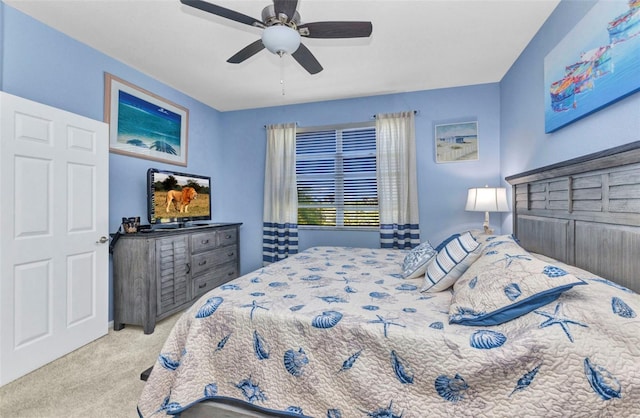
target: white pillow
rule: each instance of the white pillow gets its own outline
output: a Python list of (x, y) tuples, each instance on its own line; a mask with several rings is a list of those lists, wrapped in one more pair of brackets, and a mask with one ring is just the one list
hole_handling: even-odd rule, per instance
[(422, 291), (431, 292), (437, 292), (445, 290), (453, 285), (456, 281), (480, 255), (482, 251), (482, 247), (473, 237), (469, 232), (465, 232), (447, 243), (438, 253), (434, 259), (428, 264)]
[(404, 260), (402, 268), (402, 275), (404, 279), (412, 279), (420, 276), (425, 273), (428, 264), (437, 253), (436, 252), (428, 241), (427, 241), (412, 249), (407, 255)]

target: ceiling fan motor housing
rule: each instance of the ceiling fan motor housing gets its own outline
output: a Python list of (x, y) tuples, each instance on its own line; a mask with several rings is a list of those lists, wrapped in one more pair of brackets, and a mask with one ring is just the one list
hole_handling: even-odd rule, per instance
[(294, 29), (300, 24), (300, 15), (296, 10), (292, 17), (288, 16), (284, 14), (277, 15), (274, 5), (269, 5), (264, 8), (262, 12), (262, 19), (263, 23), (267, 26), (271, 26), (277, 24), (286, 24)]

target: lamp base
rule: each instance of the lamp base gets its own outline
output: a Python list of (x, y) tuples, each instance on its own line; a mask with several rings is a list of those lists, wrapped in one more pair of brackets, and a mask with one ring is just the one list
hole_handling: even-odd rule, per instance
[(483, 226), (485, 234), (493, 234), (494, 230), (489, 228), (489, 212), (485, 212), (485, 220), (483, 224)]

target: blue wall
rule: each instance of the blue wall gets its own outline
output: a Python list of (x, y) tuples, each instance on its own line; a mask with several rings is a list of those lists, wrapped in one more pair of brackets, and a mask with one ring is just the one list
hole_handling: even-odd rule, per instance
[[(212, 155), (220, 155), (219, 147), (220, 112), (193, 99), (49, 27), (2, 3), (0, 27), (4, 47), (2, 51), (2, 91), (66, 110), (94, 119), (103, 120), (104, 108), (104, 72), (108, 72), (164, 97), (189, 109), (189, 139), (190, 143), (188, 167), (179, 167), (182, 171), (207, 174), (219, 179), (225, 170)], [(109, 219), (110, 233), (117, 230), (123, 216), (140, 216), (146, 219), (146, 172), (149, 167), (174, 168), (178, 167), (152, 161), (114, 154), (110, 154)], [(224, 208), (221, 202), (217, 201), (213, 209), (222, 214)]]
[[(211, 175), (213, 179), (213, 208), (215, 221), (243, 221), (241, 232), (242, 273), (260, 267), (262, 258), (261, 238), (266, 124), (294, 121), (303, 127), (330, 124), (371, 121), (374, 114), (418, 109), (416, 120), (417, 152), (422, 237), (437, 242), (461, 228), (481, 226), (482, 214), (463, 212), (467, 187), (497, 184), (500, 180), (499, 85), (494, 84), (287, 106), (221, 113), (121, 63), (42, 24), (6, 5), (4, 22), (8, 47), (4, 51), (4, 88), (7, 92), (97, 119), (103, 119), (103, 73), (107, 71), (190, 109), (189, 143), (189, 165), (184, 171)], [(118, 227), (122, 216), (144, 215), (146, 211), (145, 192), (145, 171), (151, 166), (163, 168), (163, 164), (115, 154), (110, 154), (110, 228), (113, 233)], [(436, 165), (434, 158), (434, 124), (478, 120), (480, 139), (480, 161)], [(378, 233), (351, 231), (333, 232), (306, 230), (300, 233), (300, 244), (303, 249), (315, 245), (348, 245), (378, 247)]]
[[(500, 182), (499, 129), (499, 89), (497, 84), (484, 85), (315, 103), (223, 113), (224, 155), (232, 162), (229, 175), (217, 189), (223, 196), (237, 196), (225, 203), (244, 221), (242, 256), (244, 265), (257, 269), (261, 261), (261, 237), (265, 143), (265, 124), (287, 122), (296, 122), (303, 127), (355, 122), (371, 121), (374, 114), (410, 110), (418, 110), (415, 120), (419, 200), (422, 238), (437, 243), (451, 233), (469, 227), (481, 228), (483, 214), (466, 212), (462, 209), (466, 201), (467, 188), (487, 184), (496, 185)], [(442, 164), (435, 163), (434, 124), (478, 120), (480, 143), (480, 160), (471, 162)], [(300, 235), (301, 250), (315, 245), (348, 245), (370, 247), (379, 247), (379, 238), (376, 232), (301, 230)]]
[[(230, 112), (219, 112), (130, 67), (68, 37), (0, 2), (0, 85), (4, 91), (99, 120), (103, 118), (104, 72), (108, 72), (189, 108), (189, 167), (183, 168), (115, 154), (110, 155), (110, 231), (115, 232), (122, 216), (144, 215), (146, 211), (145, 174), (149, 167), (170, 168), (209, 175), (213, 178), (213, 201), (214, 221), (243, 221), (241, 231), (241, 269), (244, 274), (261, 266), (261, 237), (266, 124), (296, 121), (300, 127), (368, 121), (374, 114), (417, 109), (416, 124), (418, 179), (422, 238), (436, 243), (453, 232), (482, 225), (482, 214), (464, 212), (463, 207), (468, 187), (500, 184), (505, 176), (591, 152), (640, 139), (640, 95), (636, 94), (549, 135), (544, 134), (543, 95), (543, 58), (595, 2), (564, 0), (500, 83), (344, 100)], [(478, 120), (481, 158), (473, 162), (437, 164), (434, 158), (434, 124)], [(377, 234), (372, 232), (303, 230), (300, 235), (300, 246), (305, 248), (315, 245), (352, 245), (374, 247), (378, 245)], [(502, 232), (511, 231), (510, 216), (502, 216)], [(494, 215), (492, 221), (499, 226), (500, 218)]]
[[(108, 72), (164, 97), (189, 109), (189, 166), (181, 170), (217, 176), (222, 171), (207, 157), (216, 153), (215, 138), (219, 138), (220, 112), (185, 95), (27, 16), (5, 4), (2, 25), (5, 36), (5, 45), (3, 53), (3, 91), (95, 119), (103, 121), (104, 107), (104, 73)], [(149, 167), (172, 168), (177, 167), (148, 160), (110, 154), (110, 231), (117, 230), (123, 216), (146, 216), (146, 171)]]
[[(627, 143), (640, 140), (640, 93), (633, 94), (601, 110), (549, 134), (544, 134), (544, 95), (547, 91), (543, 82), (544, 57), (554, 48), (594, 5), (597, 1), (575, 0), (563, 0), (500, 83), (501, 120), (501, 133), (502, 177)], [(512, 216), (503, 216), (503, 231), (511, 231)], [(640, 78), (640, 69), (637, 74)]]

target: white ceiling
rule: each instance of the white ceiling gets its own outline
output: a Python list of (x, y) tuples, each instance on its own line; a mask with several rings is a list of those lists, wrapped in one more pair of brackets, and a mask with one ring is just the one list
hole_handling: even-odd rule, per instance
[[(560, 0), (338, 0), (300, 0), (298, 7), (302, 22), (363, 20), (373, 22), (371, 38), (349, 39), (302, 39), (324, 68), (319, 74), (309, 75), (290, 55), (281, 58), (264, 50), (241, 64), (227, 64), (226, 59), (260, 37), (261, 29), (235, 22), (183, 5), (177, 0), (2, 0), (7, 4), (64, 33), (220, 111), (244, 109), (499, 82), (556, 6)], [(260, 20), (262, 10), (271, 0), (209, 0), (214, 3)]]

